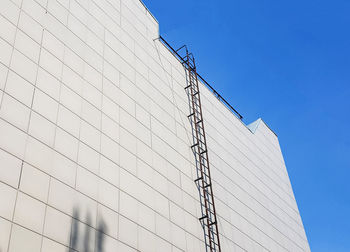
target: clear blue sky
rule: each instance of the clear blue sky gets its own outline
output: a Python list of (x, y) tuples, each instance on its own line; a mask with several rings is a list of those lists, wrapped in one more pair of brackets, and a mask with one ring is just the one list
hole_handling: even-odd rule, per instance
[(175, 1), (157, 0), (144, 0), (144, 2), (159, 21), (161, 33), (175, 48), (187, 43), (195, 55), (199, 72), (233, 105), (243, 114), (245, 123), (249, 123), (260, 117), (277, 133), (298, 204), (312, 251), (343, 252), (350, 251), (350, 78), (350, 0), (308, 0), (281, 1), (261, 0), (223, 0), (219, 1), (205, 0), (179, 0)]

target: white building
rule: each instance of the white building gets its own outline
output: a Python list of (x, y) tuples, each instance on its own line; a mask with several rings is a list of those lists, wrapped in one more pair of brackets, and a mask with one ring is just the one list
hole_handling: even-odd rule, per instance
[[(0, 0), (0, 252), (73, 251), (205, 251), (203, 232), (200, 223), (200, 206), (198, 192), (195, 184), (196, 170), (192, 150), (192, 132), (188, 118), (189, 106), (185, 90), (187, 73), (174, 55), (158, 40), (158, 23), (139, 0)], [(260, 119), (247, 127), (201, 83), (201, 95), (222, 251), (310, 251), (276, 135)]]

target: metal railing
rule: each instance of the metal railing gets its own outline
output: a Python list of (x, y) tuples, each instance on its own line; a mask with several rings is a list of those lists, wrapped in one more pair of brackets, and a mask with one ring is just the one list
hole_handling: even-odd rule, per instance
[[(197, 77), (201, 80), (203, 84), (207, 86), (210, 91), (214, 94), (216, 98), (222, 102), (235, 116), (241, 120), (243, 119), (243, 116), (226, 100), (201, 76), (197, 71)], [(159, 36), (159, 40), (163, 43), (174, 56), (182, 63), (186, 62), (186, 61), (178, 52), (178, 50), (176, 50), (161, 36)], [(179, 48), (180, 49), (183, 47)]]

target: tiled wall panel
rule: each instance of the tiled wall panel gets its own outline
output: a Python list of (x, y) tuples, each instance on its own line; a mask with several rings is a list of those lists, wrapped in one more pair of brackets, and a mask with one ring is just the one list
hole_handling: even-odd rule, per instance
[[(188, 102), (183, 88), (186, 84), (184, 68), (157, 39), (159, 35), (158, 23), (139, 0), (1, 0), (0, 5), (0, 199), (0, 251), (184, 251), (205, 251), (202, 229), (198, 220), (200, 213), (197, 190), (194, 183), (195, 167), (190, 147), (192, 139), (190, 125), (187, 118)], [(223, 251), (309, 251), (308, 245), (277, 138), (262, 121), (254, 134), (236, 118), (203, 86), (202, 93), (205, 119)]]

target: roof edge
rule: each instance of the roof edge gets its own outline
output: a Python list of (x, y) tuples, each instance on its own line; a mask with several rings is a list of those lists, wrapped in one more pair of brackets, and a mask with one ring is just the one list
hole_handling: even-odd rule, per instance
[(143, 5), (146, 10), (157, 23), (159, 27), (159, 22), (158, 21), (152, 13), (144, 3), (142, 0), (139, 0), (139, 2)]
[(246, 126), (254, 135), (256, 131), (260, 124), (262, 120), (263, 119), (259, 118), (258, 119), (247, 125)]
[(245, 126), (253, 133), (254, 135), (257, 129), (258, 129), (261, 122), (265, 124), (268, 129), (278, 138), (278, 136), (268, 125), (262, 118), (258, 118), (258, 119), (251, 123)]

